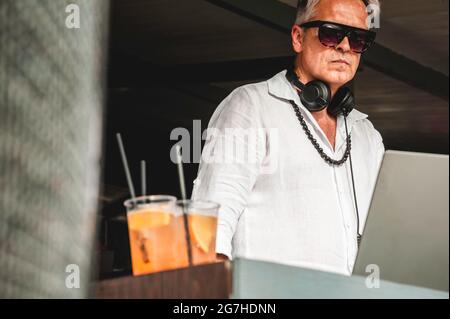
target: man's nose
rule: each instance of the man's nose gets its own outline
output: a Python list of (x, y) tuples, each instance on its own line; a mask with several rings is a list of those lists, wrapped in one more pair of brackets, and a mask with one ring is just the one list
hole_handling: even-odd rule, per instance
[(341, 51), (343, 52), (347, 52), (351, 50), (348, 37), (347, 36), (337, 45), (336, 49)]

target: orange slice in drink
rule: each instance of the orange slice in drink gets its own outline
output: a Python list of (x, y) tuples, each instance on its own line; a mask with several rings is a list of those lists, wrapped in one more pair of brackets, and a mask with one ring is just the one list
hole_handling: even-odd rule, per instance
[(169, 225), (171, 220), (171, 216), (169, 213), (154, 211), (145, 210), (141, 210), (128, 214), (128, 224), (130, 229), (136, 230), (140, 230), (158, 227), (165, 226)]
[(213, 240), (214, 240), (217, 226), (217, 218), (213, 216), (193, 215), (189, 215), (190, 219), (191, 235), (193, 240), (198, 247), (205, 253), (209, 252), (210, 247)]

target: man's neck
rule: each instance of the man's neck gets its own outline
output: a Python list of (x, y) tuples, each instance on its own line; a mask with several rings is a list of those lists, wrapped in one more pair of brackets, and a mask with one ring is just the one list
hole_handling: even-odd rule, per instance
[(336, 132), (337, 122), (337, 118), (332, 116), (328, 114), (327, 109), (323, 109), (323, 110), (316, 112), (311, 112), (312, 115), (315, 120), (326, 136), (331, 145), (333, 149), (335, 148)]
[[(333, 148), (334, 150), (335, 145), (336, 129), (337, 125), (337, 121), (336, 117), (329, 115), (326, 108), (321, 111), (315, 112), (311, 112), (312, 116), (316, 121), (319, 126), (325, 134), (328, 140)], [(302, 72), (302, 68), (296, 65), (295, 69), (295, 73), (301, 82), (305, 84), (313, 80), (315, 80), (307, 74)], [(331, 93), (331, 99), (338, 88), (332, 86), (330, 87)]]
[(318, 124), (323, 123), (325, 124), (328, 123), (335, 123), (337, 122), (337, 118), (328, 114), (328, 112), (326, 108), (322, 110), (315, 112), (311, 112), (312, 115)]

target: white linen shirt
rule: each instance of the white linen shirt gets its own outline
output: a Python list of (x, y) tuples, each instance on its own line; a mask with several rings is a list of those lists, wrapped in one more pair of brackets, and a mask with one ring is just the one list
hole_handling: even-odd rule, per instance
[[(192, 199), (215, 201), (220, 204), (216, 244), (216, 252), (227, 255), (231, 259), (236, 256), (285, 264), (348, 275), (352, 273), (357, 252), (356, 227), (356, 215), (353, 197), (349, 161), (338, 167), (329, 165), (322, 159), (305, 134), (289, 100), (294, 100), (299, 107), (311, 132), (325, 152), (334, 159), (341, 159), (346, 147), (343, 116), (338, 116), (335, 149), (333, 149), (327, 138), (309, 111), (301, 104), (298, 94), (285, 77), (286, 69), (267, 81), (242, 86), (233, 91), (218, 107), (212, 117), (208, 127), (216, 129), (219, 133), (208, 135), (202, 157), (209, 148), (210, 159), (220, 155), (229, 158), (230, 154), (222, 154), (219, 146), (231, 138), (225, 133), (226, 128), (259, 129), (264, 133), (251, 141), (235, 138), (234, 143), (247, 147), (257, 160), (253, 163), (217, 163), (201, 160), (198, 176), (194, 183)], [(364, 226), (375, 183), (384, 152), (382, 138), (364, 114), (354, 109), (347, 118), (352, 144), (351, 151), (360, 219), (361, 233)], [(275, 138), (268, 137), (275, 128)]]

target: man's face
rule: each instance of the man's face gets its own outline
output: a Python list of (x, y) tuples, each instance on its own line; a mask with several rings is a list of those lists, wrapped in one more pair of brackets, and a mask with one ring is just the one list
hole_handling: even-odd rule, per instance
[[(298, 54), (296, 63), (300, 66), (306, 81), (317, 79), (324, 81), (330, 85), (333, 90), (345, 84), (353, 78), (358, 68), (361, 54), (357, 53), (351, 51), (347, 37), (336, 47), (326, 47), (319, 41), (318, 32), (318, 28), (312, 28), (302, 29), (298, 26), (294, 26), (292, 32), (293, 48)], [(363, 29), (367, 29), (367, 25), (366, 20), (368, 16), (364, 3), (360, 0), (321, 0), (315, 9), (315, 13), (309, 20), (320, 20), (334, 22)]]

